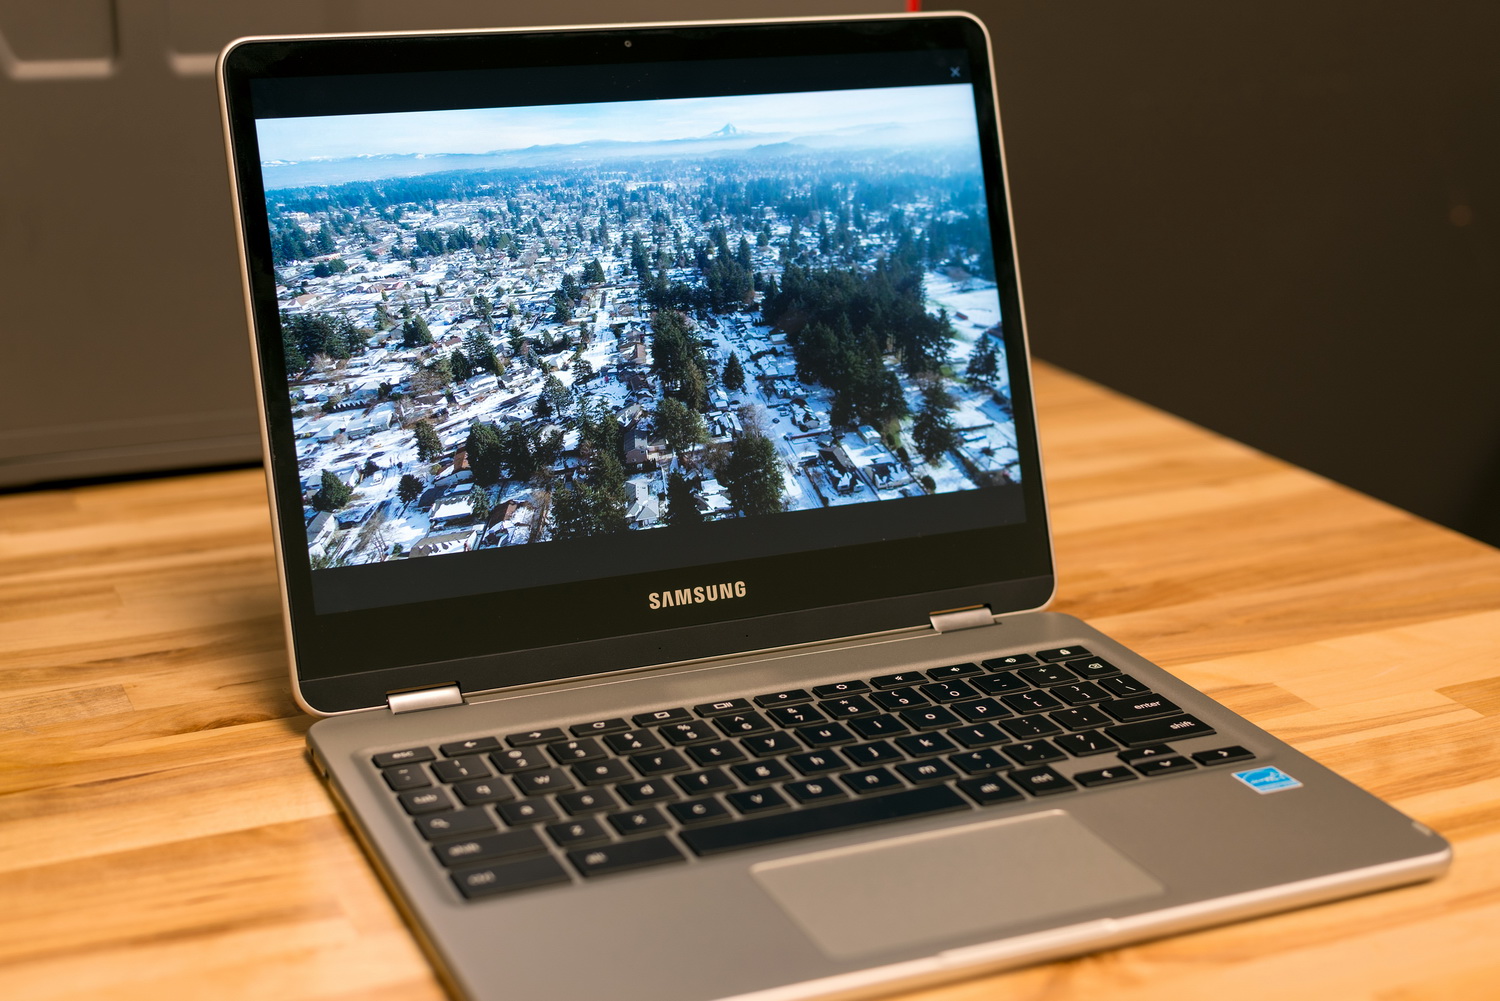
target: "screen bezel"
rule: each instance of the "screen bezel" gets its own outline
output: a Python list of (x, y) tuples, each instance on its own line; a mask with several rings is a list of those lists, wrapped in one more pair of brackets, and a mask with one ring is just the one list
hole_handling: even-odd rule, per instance
[[(932, 610), (986, 603), (997, 613), (1041, 607), (1053, 591), (1053, 571), (1034, 422), (1028, 362), (986, 39), (981, 25), (966, 14), (532, 31), (249, 40), (232, 45), (221, 60), (221, 79), (266, 437), (269, 481), (282, 575), (294, 675), (305, 707), (322, 714), (384, 705), (388, 692), (455, 682), (467, 693), (925, 624)], [(927, 531), (848, 546), (723, 563), (692, 558), (676, 569), (321, 615), (315, 609), (292, 424), (280, 355), (280, 326), (256, 140), (252, 86), (255, 81), (313, 77), (329, 84), (365, 74), (370, 66), (402, 66), (402, 74), (527, 67), (619, 66), (623, 60), (684, 63), (715, 59), (930, 51), (967, 51), (976, 101), (1022, 475), (1014, 490), (1026, 515), (1020, 522), (960, 531)], [(648, 592), (722, 580), (746, 581), (744, 599), (648, 611)], [(509, 646), (452, 626), (429, 629), (421, 639), (392, 637), (391, 616), (442, 624), (493, 620), (513, 627), (495, 631)]]

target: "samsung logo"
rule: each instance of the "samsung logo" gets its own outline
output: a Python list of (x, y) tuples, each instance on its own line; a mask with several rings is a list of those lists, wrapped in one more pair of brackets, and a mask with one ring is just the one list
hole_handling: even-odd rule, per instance
[(744, 580), (678, 589), (660, 592), (653, 592), (648, 595), (648, 607), (653, 609), (739, 598), (743, 598), (747, 592)]

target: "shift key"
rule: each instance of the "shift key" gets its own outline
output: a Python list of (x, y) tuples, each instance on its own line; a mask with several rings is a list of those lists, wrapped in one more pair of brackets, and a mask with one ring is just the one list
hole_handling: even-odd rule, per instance
[(1215, 734), (1215, 729), (1190, 714), (1140, 722), (1105, 728), (1104, 733), (1125, 747), (1134, 747)]

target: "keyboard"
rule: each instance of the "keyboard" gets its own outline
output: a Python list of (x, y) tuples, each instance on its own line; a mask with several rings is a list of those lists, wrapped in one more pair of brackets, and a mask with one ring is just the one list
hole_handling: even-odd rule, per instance
[(372, 753), (371, 763), (462, 898), (471, 900), (807, 837), (948, 812), (970, 811), (1252, 760), (1256, 755), (1238, 744), (1179, 753), (1171, 742), (1213, 736), (1213, 727), (1083, 647), (1062, 647), (934, 668), (655, 709), (620, 717), (550, 725), (512, 734), (482, 734), (446, 743)]

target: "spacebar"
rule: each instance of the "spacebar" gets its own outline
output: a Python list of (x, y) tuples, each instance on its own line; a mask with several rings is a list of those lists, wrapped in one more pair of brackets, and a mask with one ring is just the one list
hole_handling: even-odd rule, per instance
[(679, 838), (700, 856), (889, 821), (967, 808), (969, 804), (947, 786), (932, 786), (878, 797), (813, 807), (680, 832)]

